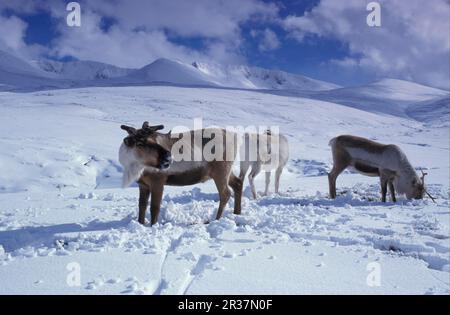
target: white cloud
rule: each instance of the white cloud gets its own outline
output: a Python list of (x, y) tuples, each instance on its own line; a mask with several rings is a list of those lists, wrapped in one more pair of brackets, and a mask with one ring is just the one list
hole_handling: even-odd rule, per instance
[(276, 33), (268, 28), (267, 28), (262, 31), (254, 31), (256, 30), (251, 31), (251, 33), (252, 37), (259, 41), (258, 44), (258, 48), (261, 52), (265, 52), (275, 50), (279, 48), (280, 46), (280, 42)]
[[(70, 56), (83, 60), (91, 60), (109, 63), (126, 67), (141, 67), (160, 57), (179, 59), (184, 61), (209, 60), (226, 63), (240, 63), (245, 62), (241, 49), (242, 42), (241, 25), (249, 21), (268, 21), (276, 18), (279, 9), (276, 5), (257, 0), (194, 0), (190, 1), (180, 0), (127, 0), (105, 1), (80, 1), (82, 13), (81, 19), (82, 23), (80, 28), (68, 27), (65, 22), (67, 12), (65, 8), (66, 2), (58, 0), (19, 0), (0, 2), (0, 14), (6, 9), (11, 12), (31, 14), (39, 12), (49, 12), (58, 22), (57, 29), (60, 35), (53, 39), (48, 48), (37, 45), (26, 46), (24, 40), (27, 23), (16, 17), (7, 18), (1, 17), (0, 48), (7, 47), (22, 56), (37, 56), (45, 52), (59, 57)], [(192, 48), (180, 44), (179, 39), (187, 40), (194, 39), (203, 41), (202, 47)], [(112, 18), (114, 23), (107, 31), (102, 27), (102, 17)], [(8, 43), (2, 45), (2, 37)]]
[(40, 45), (27, 45), (24, 40), (26, 31), (28, 26), (26, 22), (15, 16), (7, 17), (0, 15), (0, 50), (7, 51), (25, 59), (29, 59), (35, 56), (44, 52), (46, 48)]
[(25, 33), (27, 26), (25, 22), (18, 18), (14, 16), (8, 17), (4, 17), (0, 15), (0, 41), (2, 42), (2, 46), (6, 47), (6, 48), (14, 51), (22, 49), (26, 46), (24, 40)]
[(90, 60), (109, 63), (119, 66), (126, 67), (140, 67), (150, 62), (159, 57), (163, 57), (177, 59), (186, 59), (187, 56), (194, 57), (195, 52), (189, 50), (171, 43), (167, 39), (164, 32), (155, 30), (151, 31), (132, 31), (124, 29), (119, 25), (114, 25), (105, 33), (100, 27), (101, 16), (90, 12), (84, 12), (82, 18), (82, 27), (68, 27), (65, 25), (60, 25), (61, 37), (54, 41), (53, 49), (53, 53), (59, 57), (68, 56), (73, 56), (82, 60)]
[(138, 0), (126, 1), (122, 0), (113, 2), (103, 1), (91, 1), (87, 3), (89, 9), (114, 18), (126, 29), (143, 28), (150, 30), (163, 29), (180, 36), (195, 36), (213, 38), (226, 38), (231, 39), (240, 33), (240, 24), (251, 19), (268, 19), (276, 17), (278, 9), (275, 5), (257, 0), (194, 0), (190, 1), (182, 0)]
[[(211, 59), (215, 61), (227, 63), (242, 62), (243, 58), (239, 51), (242, 42), (241, 33), (241, 24), (252, 19), (271, 19), (277, 15), (277, 7), (272, 4), (268, 4), (255, 0), (231, 0), (225, 1), (207, 0), (185, 1), (180, 0), (164, 1), (137, 1), (123, 1), (90, 1), (82, 5), (82, 24), (80, 28), (70, 28), (62, 22), (59, 27), (62, 36), (53, 42), (53, 54), (60, 56), (70, 55), (80, 59), (86, 59), (110, 63), (121, 66), (130, 67), (141, 67), (159, 57), (173, 58), (187, 61)], [(175, 43), (178, 37), (185, 38), (201, 38), (205, 44), (198, 50)], [(101, 15), (114, 19), (115, 23), (106, 31), (101, 28)]]
[(366, 17), (369, 12), (366, 9), (366, 1), (354, 0), (323, 0), (304, 16), (289, 16), (281, 23), (293, 38), (302, 41), (310, 35), (326, 38), (332, 38), (347, 44), (353, 57), (332, 61), (332, 64), (342, 67), (358, 68), (364, 71), (369, 71), (380, 76), (398, 77), (448, 89), (450, 89), (449, 67), (450, 41), (450, 4), (445, 0), (430, 0), (425, 3), (420, 0), (411, 0), (407, 1), (397, 0), (378, 1), (381, 5), (381, 27), (369, 27), (366, 23)]

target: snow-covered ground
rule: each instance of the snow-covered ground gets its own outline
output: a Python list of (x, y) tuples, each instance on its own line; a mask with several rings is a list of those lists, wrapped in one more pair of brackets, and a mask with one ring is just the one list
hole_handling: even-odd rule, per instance
[[(371, 110), (359, 91), (339, 93), (335, 103), (330, 92), (326, 101), (292, 96), (281, 96), (264, 91), (156, 86), (128, 87), (101, 87), (40, 91), (29, 93), (1, 92), (0, 98), (0, 293), (135, 294), (206, 294), (227, 293), (268, 294), (291, 293), (450, 294), (450, 186), (448, 103), (448, 92), (411, 88), (406, 95), (398, 93), (397, 82), (392, 81), (393, 89), (380, 89), (365, 100), (372, 102), (376, 98), (402, 100), (402, 105), (391, 112)], [(281, 193), (253, 200), (246, 181), (242, 215), (233, 216), (231, 200), (221, 220), (203, 224), (215, 216), (218, 198), (213, 182), (187, 187), (166, 187), (159, 224), (152, 227), (139, 225), (136, 220), (138, 191), (136, 187), (120, 189), (122, 167), (117, 162), (118, 148), (125, 134), (119, 127), (123, 123), (139, 126), (145, 120), (171, 128), (178, 125), (192, 127), (193, 118), (203, 117), (204, 125), (277, 125), (290, 141), (290, 160), (281, 180)], [(415, 167), (427, 170), (428, 191), (438, 199), (435, 205), (430, 199), (381, 203), (377, 179), (347, 172), (338, 179), (338, 199), (329, 201), (327, 175), (332, 161), (328, 140), (339, 134), (354, 134), (401, 146)], [(356, 94), (360, 104), (338, 105), (339, 99)], [(435, 100), (441, 105), (434, 118), (421, 105), (431, 107)], [(79, 269), (81, 277), (80, 286), (72, 286), (74, 273)], [(259, 191), (263, 189), (264, 174), (255, 180)]]

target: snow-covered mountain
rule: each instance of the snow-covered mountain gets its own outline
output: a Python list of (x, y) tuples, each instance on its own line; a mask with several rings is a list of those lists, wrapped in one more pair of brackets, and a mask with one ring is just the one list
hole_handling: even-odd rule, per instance
[(177, 61), (161, 58), (150, 64), (132, 72), (124, 78), (125, 82), (129, 82), (137, 84), (160, 83), (165, 83), (185, 85), (208, 86), (218, 86), (205, 75), (193, 66)]
[(223, 65), (212, 63), (206, 63), (194, 62), (190, 64), (163, 58), (161, 58), (148, 65), (131, 73), (126, 77), (127, 81), (135, 83), (166, 83), (187, 85), (208, 86), (247, 89), (291, 90), (302, 90), (313, 91), (328, 90), (340, 87), (334, 84), (309, 78), (305, 76), (292, 74), (276, 70), (271, 70), (241, 65)]
[(122, 68), (103, 63), (91, 61), (76, 61), (62, 62), (50, 60), (37, 60), (32, 63), (39, 68), (48, 73), (54, 74), (63, 79), (80, 80), (92, 80), (107, 79), (125, 76), (134, 70), (130, 69)]
[(5, 51), (0, 51), (0, 90), (9, 90), (19, 88), (26, 88), (32, 86), (41, 86), (44, 84), (48, 86), (54, 83), (55, 76), (45, 72), (35, 67), (23, 60)]
[(219, 85), (228, 87), (252, 89), (291, 90), (306, 90), (310, 91), (329, 90), (338, 88), (341, 86), (327, 82), (317, 80), (304, 76), (277, 70), (270, 70), (257, 67), (252, 67), (241, 65), (230, 65), (226, 66), (218, 64), (195, 62), (191, 65), (207, 76), (209, 80)]
[(38, 90), (49, 86), (55, 88), (97, 86), (116, 86), (162, 84), (193, 86), (204, 86), (245, 89), (290, 90), (303, 91), (319, 91), (339, 88), (339, 86), (331, 83), (315, 80), (305, 76), (287, 73), (282, 71), (265, 69), (240, 65), (222, 65), (211, 63), (203, 63), (195, 62), (191, 64), (169, 59), (161, 58), (139, 69), (128, 69), (93, 61), (76, 61), (62, 62), (50, 60), (39, 60), (28, 62), (5, 52), (0, 52), (0, 84), (4, 84), (1, 90), (10, 89), (33, 89)]
[(34, 67), (25, 61), (9, 53), (0, 50), (0, 70), (3, 74), (2, 76), (3, 80), (8, 75), (14, 74), (18, 75), (39, 76), (45, 76), (45, 73)]
[(422, 121), (429, 121), (433, 117), (449, 117), (448, 103), (450, 92), (403, 80), (385, 79), (369, 84), (353, 87), (340, 87), (332, 83), (315, 80), (305, 76), (279, 71), (239, 65), (225, 65), (196, 62), (189, 64), (178, 61), (161, 58), (139, 69), (127, 69), (92, 61), (78, 61), (64, 62), (45, 60), (27, 62), (7, 52), (0, 51), (0, 91), (29, 90), (41, 90), (45, 89), (98, 86), (165, 85), (201, 86), (244, 89), (251, 90), (263, 90), (273, 94), (300, 96), (337, 103), (366, 111), (413, 118)]

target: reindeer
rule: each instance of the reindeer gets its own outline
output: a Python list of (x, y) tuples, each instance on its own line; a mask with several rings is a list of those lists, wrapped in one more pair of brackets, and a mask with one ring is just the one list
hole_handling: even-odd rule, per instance
[[(264, 195), (268, 194), (271, 172), (272, 169), (276, 169), (275, 174), (275, 192), (279, 193), (279, 183), (282, 172), (289, 159), (289, 147), (287, 138), (281, 134), (272, 134), (270, 130), (268, 130), (263, 134), (254, 134), (246, 133), (244, 136), (244, 141), (241, 152), (240, 171), (239, 177), (243, 182), (249, 168), (251, 168), (248, 178), (254, 200), (257, 198), (256, 187), (255, 189), (254, 179), (263, 168), (265, 171), (265, 188)], [(252, 150), (255, 154), (252, 158)]]
[[(133, 127), (122, 125), (120, 128), (128, 132), (128, 136), (124, 139), (119, 151), (119, 161), (124, 166), (123, 187), (129, 186), (132, 182), (137, 181), (139, 185), (139, 215), (138, 220), (140, 224), (145, 224), (145, 214), (151, 194), (151, 225), (157, 224), (163, 192), (165, 185), (180, 186), (192, 185), (213, 179), (219, 192), (219, 204), (216, 219), (220, 218), (231, 195), (228, 185), (234, 190), (234, 214), (241, 214), (242, 181), (232, 173), (232, 166), (236, 157), (237, 149), (237, 134), (221, 129), (210, 128), (180, 133), (178, 137), (173, 137), (170, 132), (166, 134), (157, 131), (163, 129), (164, 125), (149, 126), (148, 122), (144, 122), (142, 128), (137, 130)], [(202, 135), (214, 135), (214, 140), (219, 139), (218, 146), (213, 148), (218, 154), (218, 158), (210, 160), (202, 154), (209, 141)], [(202, 137), (199, 144), (193, 139), (197, 132), (201, 132)], [(201, 152), (200, 160), (193, 160), (191, 156)], [(179, 158), (190, 156), (186, 159)]]
[(339, 174), (348, 167), (351, 167), (363, 175), (380, 177), (381, 190), (382, 196), (382, 202), (386, 202), (387, 187), (389, 186), (390, 193), (392, 201), (396, 203), (395, 191), (401, 194), (405, 194), (408, 199), (422, 199), (425, 193), (435, 202), (434, 198), (427, 192), (425, 187), (424, 178), (427, 173), (422, 173), (421, 177), (418, 176), (404, 153), (398, 146), (390, 144), (386, 145), (363, 138), (349, 135), (341, 135), (330, 140), (329, 144), (332, 149), (333, 161), (334, 165), (331, 171), (328, 175), (330, 198), (336, 198), (336, 180)]

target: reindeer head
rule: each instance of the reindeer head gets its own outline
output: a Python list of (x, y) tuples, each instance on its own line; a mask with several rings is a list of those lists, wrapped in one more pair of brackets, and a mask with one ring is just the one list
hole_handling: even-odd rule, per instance
[(120, 128), (128, 132), (128, 136), (123, 141), (124, 145), (129, 149), (133, 150), (139, 162), (146, 166), (153, 167), (161, 169), (165, 169), (169, 167), (172, 161), (171, 153), (156, 142), (156, 131), (165, 128), (161, 125), (153, 126), (149, 126), (148, 122), (145, 121), (141, 129), (136, 129), (133, 127), (122, 125)]
[(431, 198), (433, 202), (435, 202), (435, 198), (434, 198), (430, 195), (426, 189), (424, 178), (428, 173), (423, 172), (423, 170), (421, 170), (422, 176), (419, 178), (417, 175), (412, 181), (411, 186), (411, 190), (406, 194), (408, 199), (413, 199), (411, 198), (418, 199), (423, 199), (424, 195), (426, 194)]
[(423, 177), (421, 178), (420, 179), (417, 175), (416, 177), (412, 179), (409, 191), (405, 194), (408, 199), (423, 199), (425, 191), (425, 185), (424, 187)]

